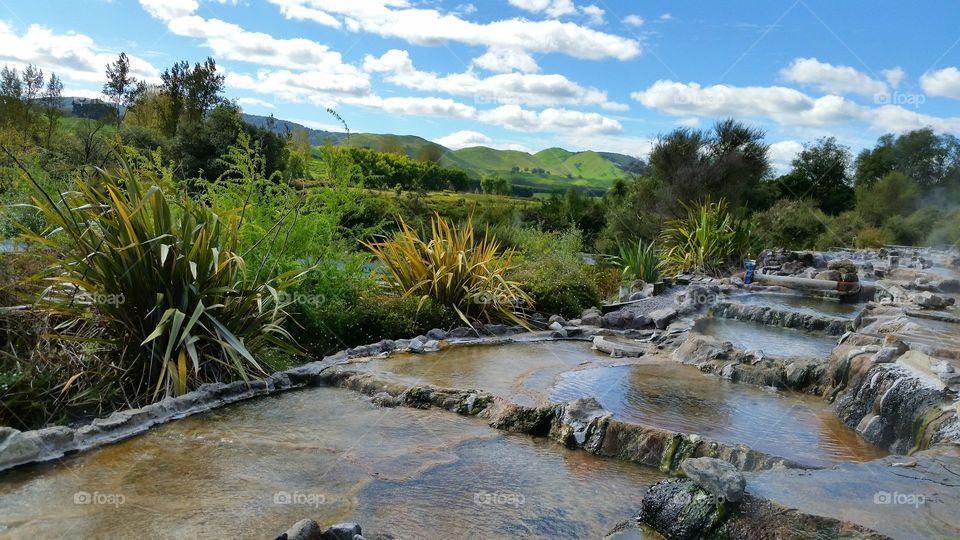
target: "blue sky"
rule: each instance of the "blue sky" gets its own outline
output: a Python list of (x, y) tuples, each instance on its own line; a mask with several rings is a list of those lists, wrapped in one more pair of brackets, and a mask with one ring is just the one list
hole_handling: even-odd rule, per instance
[(939, 131), (960, 132), (960, 29), (956, 1), (925, 1), (922, 9), (904, 1), (816, 1), (688, 2), (605, 0), (170, 0), (0, 0), (0, 63), (21, 66), (31, 62), (60, 74), (72, 95), (96, 95), (103, 77), (103, 65), (120, 51), (128, 52), (140, 77), (152, 81), (172, 62), (214, 56), (227, 75), (227, 95), (253, 114), (271, 114), (317, 127), (335, 127), (325, 108), (334, 107), (355, 131), (415, 134), (456, 148), (477, 144), (534, 151), (551, 146), (645, 155), (653, 138), (678, 126), (707, 127), (718, 117), (735, 116), (767, 129), (775, 162), (786, 164), (805, 141), (831, 134), (855, 150), (872, 144), (879, 135), (930, 125)]

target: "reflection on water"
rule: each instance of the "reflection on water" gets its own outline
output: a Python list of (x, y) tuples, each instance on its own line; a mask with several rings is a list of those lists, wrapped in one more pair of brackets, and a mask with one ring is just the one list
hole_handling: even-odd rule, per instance
[[(306, 516), (325, 524), (349, 520), (360, 522), (368, 532), (389, 532), (401, 537), (493, 537), (512, 530), (539, 537), (597, 537), (636, 511), (645, 488), (661, 477), (657, 471), (564, 449), (559, 445), (523, 437), (506, 437), (477, 420), (435, 410), (377, 409), (349, 390), (314, 389), (260, 399), (171, 423), (129, 440), (54, 463), (24, 467), (0, 474), (0, 537), (30, 538), (137, 537), (273, 537)], [(487, 494), (522, 494), (524, 504), (486, 504), (517, 500)]]
[(781, 357), (809, 357), (827, 359), (835, 346), (837, 338), (806, 333), (795, 329), (769, 326), (754, 322), (729, 319), (702, 319), (695, 323), (694, 330), (702, 334), (712, 336), (723, 341), (729, 341), (739, 348), (763, 352), (767, 355)]
[(740, 304), (759, 305), (766, 306), (814, 315), (825, 315), (853, 319), (863, 308), (865, 304), (861, 303), (848, 303), (828, 298), (799, 295), (763, 293), (732, 295), (729, 301)]
[(872, 459), (883, 454), (841, 423), (819, 397), (769, 390), (705, 375), (695, 368), (666, 361), (643, 360), (635, 365), (615, 365), (610, 357), (591, 350), (586, 343), (553, 343), (453, 348), (438, 354), (406, 355), (374, 360), (357, 366), (385, 374), (400, 373), (405, 382), (459, 388), (482, 387), (506, 398), (522, 391), (526, 400), (538, 402), (563, 401), (591, 395), (619, 418), (671, 430), (706, 435), (726, 442), (743, 443), (762, 451), (810, 464), (825, 464), (839, 461)]
[(865, 461), (886, 455), (840, 422), (819, 397), (764, 389), (704, 375), (693, 367), (670, 363), (653, 363), (604, 368), (596, 368), (564, 373), (550, 395), (559, 402), (590, 394), (620, 419), (652, 425), (675, 431), (698, 434), (729, 443), (743, 443), (755, 449), (810, 465), (825, 465), (842, 461)]
[(397, 354), (390, 357), (352, 365), (352, 369), (376, 371), (389, 374), (393, 378), (416, 384), (428, 383), (440, 387), (481, 390), (504, 397), (511, 396), (516, 403), (527, 405), (536, 405), (544, 402), (545, 392), (560, 373), (575, 368), (583, 362), (609, 361), (609, 357), (590, 352), (589, 346), (582, 343), (561, 341), (495, 346), (486, 345), (478, 346), (455, 347), (431, 354)]

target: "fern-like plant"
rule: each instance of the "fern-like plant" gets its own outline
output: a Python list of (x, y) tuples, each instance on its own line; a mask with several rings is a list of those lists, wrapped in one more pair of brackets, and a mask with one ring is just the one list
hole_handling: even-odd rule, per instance
[(694, 205), (683, 205), (686, 212), (685, 217), (668, 221), (660, 239), (663, 250), (661, 267), (667, 272), (674, 275), (688, 271), (698, 273), (717, 274), (725, 266), (748, 252), (750, 244), (750, 225), (748, 220), (734, 216), (730, 211), (726, 200), (721, 199), (715, 203), (708, 198)]
[(659, 261), (654, 242), (645, 242), (642, 238), (635, 244), (619, 244), (619, 256), (614, 258), (616, 264), (621, 268), (623, 278), (631, 280), (642, 280), (648, 283), (652, 283), (657, 281), (659, 274), (658, 269)]
[(299, 275), (293, 273), (269, 279), (246, 270), (244, 259), (238, 251), (239, 210), (218, 213), (171, 188), (164, 168), (126, 153), (115, 172), (101, 171), (92, 179), (77, 178), (74, 191), (52, 196), (39, 187), (33, 203), (50, 226), (40, 234), (25, 233), (25, 238), (49, 258), (48, 285), (40, 302), (68, 320), (59, 328), (67, 338), (70, 330), (92, 317), (103, 331), (97, 338), (120, 344), (124, 393), (136, 400), (183, 393), (201, 383), (266, 374), (261, 354), (275, 347), (294, 352), (291, 337), (282, 326), (287, 314), (282, 290)]
[(391, 238), (365, 244), (383, 266), (386, 282), (404, 297), (419, 297), (423, 301), (429, 298), (438, 304), (453, 309), (465, 323), (471, 324), (476, 321), (525, 324), (524, 309), (531, 304), (531, 300), (518, 283), (506, 278), (514, 252), (510, 249), (501, 254), (499, 242), (485, 234), (481, 239), (475, 238), (471, 217), (460, 228), (434, 213), (429, 235), (425, 238), (399, 218), (399, 230)]

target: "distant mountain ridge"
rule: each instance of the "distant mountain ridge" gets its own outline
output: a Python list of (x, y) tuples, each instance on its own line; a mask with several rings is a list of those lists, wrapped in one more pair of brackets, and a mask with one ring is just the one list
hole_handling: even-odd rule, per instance
[(643, 171), (646, 166), (644, 160), (625, 154), (589, 151), (573, 152), (560, 148), (548, 148), (533, 154), (516, 150), (500, 150), (483, 146), (470, 147), (453, 150), (415, 135), (404, 135), (357, 133), (336, 132), (314, 129), (295, 122), (244, 113), (241, 118), (246, 122), (263, 128), (272, 123), (274, 131), (280, 133), (296, 129), (306, 129), (310, 142), (316, 146), (328, 142), (380, 150), (386, 147), (401, 149), (410, 157), (415, 157), (426, 147), (437, 147), (441, 156), (440, 165), (463, 168), (471, 177), (500, 176), (509, 179), (514, 186), (526, 187), (535, 192), (552, 192), (565, 190), (570, 187), (583, 191), (602, 192), (612, 186), (615, 181)]

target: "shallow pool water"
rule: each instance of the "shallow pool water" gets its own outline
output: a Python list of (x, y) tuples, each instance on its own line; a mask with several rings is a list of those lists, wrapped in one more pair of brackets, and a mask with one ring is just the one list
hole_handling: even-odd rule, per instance
[(766, 355), (781, 357), (811, 357), (827, 360), (836, 344), (836, 338), (828, 336), (812, 334), (791, 328), (773, 327), (750, 321), (711, 318), (698, 320), (694, 326), (694, 330), (702, 334), (712, 336), (723, 341), (729, 341), (739, 348), (756, 351), (763, 351)]
[(839, 421), (824, 401), (817, 397), (791, 392), (780, 392), (728, 381), (701, 373), (697, 368), (650, 357), (627, 363), (590, 349), (590, 344), (579, 342), (562, 342), (457, 348), (426, 355), (399, 355), (354, 365), (394, 379), (393, 373), (400, 373), (400, 379), (410, 384), (425, 384), (464, 389), (478, 387), (515, 401), (519, 391), (524, 401), (541, 403), (564, 401), (591, 395), (619, 419), (689, 433), (696, 433), (726, 442), (746, 444), (758, 450), (811, 465), (822, 465), (842, 461), (861, 461), (885, 455)]
[(592, 352), (588, 344), (572, 341), (559, 341), (493, 346), (486, 345), (454, 347), (429, 354), (396, 354), (387, 358), (352, 364), (355, 369), (381, 372), (412, 385), (426, 383), (441, 387), (482, 390), (499, 396), (510, 397), (518, 404), (533, 406), (545, 403), (546, 392), (559, 375), (584, 363), (609, 362), (609, 358)]
[(305, 516), (324, 524), (357, 520), (367, 533), (388, 532), (399, 538), (485, 538), (512, 535), (546, 538), (598, 538), (637, 511), (645, 488), (663, 477), (658, 471), (615, 460), (606, 460), (544, 440), (501, 434), (481, 421), (437, 410), (379, 409), (348, 389), (320, 388), (262, 398), (168, 424), (133, 439), (51, 463), (24, 467), (0, 473), (0, 537), (25, 538), (184, 538), (207, 537), (272, 538)]
[(563, 401), (587, 395), (593, 396), (619, 419), (656, 426), (673, 431), (698, 434), (724, 442), (745, 444), (756, 450), (787, 458), (806, 465), (823, 466), (845, 461), (866, 461), (887, 455), (842, 423), (819, 397), (740, 384), (700, 373), (696, 368), (670, 362), (656, 362), (604, 368), (594, 368), (564, 373), (550, 394), (554, 400)]
[(816, 315), (823, 315), (853, 319), (863, 308), (865, 304), (861, 303), (846, 303), (834, 299), (811, 296), (767, 293), (752, 293), (750, 294), (740, 294), (729, 297), (729, 301), (742, 304), (769, 306), (780, 309)]

